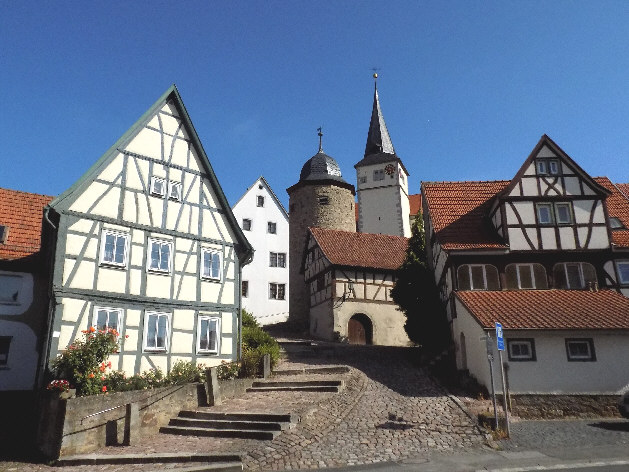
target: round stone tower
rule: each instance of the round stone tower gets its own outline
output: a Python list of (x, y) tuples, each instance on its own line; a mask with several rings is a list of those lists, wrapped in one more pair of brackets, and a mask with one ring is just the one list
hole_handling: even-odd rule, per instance
[(289, 320), (300, 328), (308, 328), (310, 296), (305, 283), (302, 270), (308, 227), (316, 227), (356, 232), (355, 205), (354, 201), (355, 187), (344, 180), (337, 162), (323, 152), (320, 141), (319, 152), (307, 161), (301, 170), (299, 182), (287, 189), (289, 200)]

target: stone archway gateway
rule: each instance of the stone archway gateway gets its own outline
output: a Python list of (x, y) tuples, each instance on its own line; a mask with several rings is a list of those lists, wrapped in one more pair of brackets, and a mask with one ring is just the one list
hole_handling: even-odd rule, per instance
[(348, 339), (350, 344), (359, 344), (364, 345), (373, 343), (373, 328), (371, 320), (365, 315), (360, 313), (353, 316), (348, 323)]

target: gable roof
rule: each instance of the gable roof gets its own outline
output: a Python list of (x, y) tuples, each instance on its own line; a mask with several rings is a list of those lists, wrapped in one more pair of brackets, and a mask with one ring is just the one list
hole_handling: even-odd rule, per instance
[(41, 245), (41, 240), (43, 209), (54, 197), (6, 189), (0, 189), (0, 225), (8, 226), (8, 236), (5, 244), (0, 243), (0, 260), (14, 260), (31, 256), (39, 252)]
[(400, 267), (404, 260), (408, 243), (408, 238), (396, 236), (376, 234), (343, 231), (311, 227), (309, 230), (324, 255), (333, 265), (388, 270), (395, 270)]
[(166, 103), (171, 101), (176, 108), (185, 126), (192, 144), (197, 152), (201, 164), (206, 172), (209, 181), (216, 195), (218, 202), (223, 209), (238, 242), (236, 248), (241, 262), (248, 260), (253, 254), (253, 249), (236, 221), (226, 197), (215, 174), (176, 86), (173, 84), (84, 174), (70, 187), (50, 203), (50, 207), (59, 212), (66, 210), (80, 196), (81, 192), (106, 166), (137, 134)]
[(629, 186), (626, 184), (614, 184), (606, 177), (598, 177), (593, 179), (610, 192), (610, 196), (605, 199), (609, 217), (618, 218), (626, 229), (614, 229), (611, 231), (612, 239), (612, 243), (618, 247), (623, 248), (629, 248), (629, 198), (621, 190), (622, 186)]
[(422, 193), (438, 241), (444, 250), (485, 249), (506, 249), (509, 247), (499, 237), (495, 230), (487, 219), (488, 213), (494, 197), (506, 188), (510, 181), (482, 181), (478, 182), (422, 182)]
[(530, 154), (524, 162), (514, 177), (506, 188), (502, 191), (502, 195), (508, 195), (518, 183), (524, 173), (529, 167), (531, 163), (537, 156), (542, 148), (546, 146), (550, 149), (561, 159), (567, 162), (575, 171), (586, 182), (595, 190), (600, 194), (606, 195), (608, 193), (606, 189), (600, 185), (560, 148), (551, 138), (544, 133)]
[(513, 290), (511, 291), (465, 291), (455, 292), (456, 296), (484, 329), (493, 329), (496, 322), (500, 322), (506, 330), (629, 330), (629, 298), (611, 290), (602, 290), (595, 292), (580, 290)]
[(244, 193), (232, 207), (232, 209), (236, 207), (249, 191), (260, 181), (268, 190), (276, 204), (281, 211), (284, 216), (288, 221), (288, 214), (281, 202), (276, 195), (271, 187), (263, 176), (261, 176), (251, 185), (250, 185)]

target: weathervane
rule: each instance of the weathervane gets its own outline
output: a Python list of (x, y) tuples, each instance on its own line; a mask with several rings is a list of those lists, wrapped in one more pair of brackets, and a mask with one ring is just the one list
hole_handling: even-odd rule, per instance
[(316, 130), (318, 131), (319, 141), (319, 152), (321, 152), (323, 151), (322, 146), (322, 138), (323, 134), (322, 131), (322, 127), (320, 127)]

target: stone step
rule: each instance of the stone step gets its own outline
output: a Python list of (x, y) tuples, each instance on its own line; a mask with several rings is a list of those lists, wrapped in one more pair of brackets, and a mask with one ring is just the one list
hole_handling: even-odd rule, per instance
[(257, 430), (280, 431), (286, 429), (290, 426), (289, 422), (282, 423), (278, 422), (248, 421), (216, 420), (211, 420), (191, 418), (172, 418), (169, 423), (170, 426), (182, 426), (198, 428), (204, 428), (220, 430), (238, 429), (239, 430)]
[(273, 373), (274, 376), (288, 376), (308, 374), (318, 374), (322, 375), (335, 374), (342, 374), (347, 373), (351, 370), (349, 366), (331, 366), (329, 367), (317, 367), (313, 368), (293, 369), (282, 369), (274, 370)]
[(246, 421), (291, 423), (295, 423), (299, 422), (299, 417), (289, 413), (275, 413), (243, 412), (219, 412), (192, 410), (181, 410), (178, 416), (181, 418), (193, 418), (206, 420), (229, 421)]
[(165, 426), (160, 428), (160, 433), (183, 435), (210, 437), (236, 438), (245, 439), (271, 440), (281, 433), (278, 431), (256, 430), (224, 429), (215, 429), (194, 427), (176, 426)]
[(326, 392), (339, 393), (341, 389), (339, 386), (269, 386), (252, 387), (246, 389), (247, 392), (251, 393), (256, 392), (278, 391), (301, 392)]
[(343, 385), (343, 380), (307, 380), (285, 381), (272, 381), (274, 380), (257, 381), (253, 382), (252, 387), (311, 387), (318, 386), (325, 387), (336, 386), (338, 387)]
[(59, 459), (55, 462), (55, 466), (69, 466), (92, 465), (117, 464), (139, 464), (162, 463), (175, 463), (206, 462), (210, 465), (218, 465), (234, 467), (239, 467), (233, 470), (242, 470), (242, 466), (241, 457), (237, 454), (194, 453), (160, 453), (148, 454), (145, 453), (141, 454), (119, 454), (115, 455), (97, 454), (91, 454), (68, 456)]

